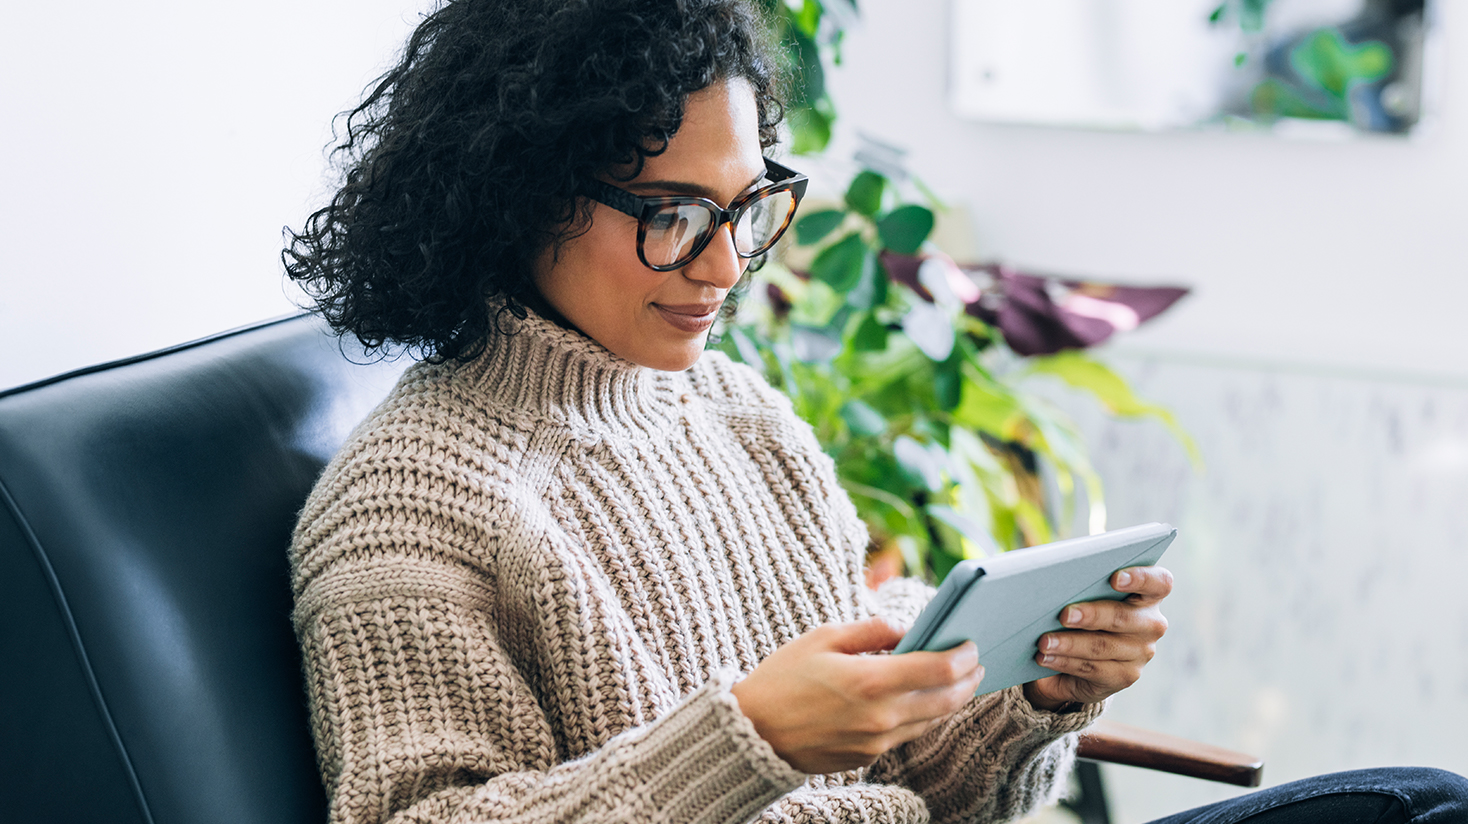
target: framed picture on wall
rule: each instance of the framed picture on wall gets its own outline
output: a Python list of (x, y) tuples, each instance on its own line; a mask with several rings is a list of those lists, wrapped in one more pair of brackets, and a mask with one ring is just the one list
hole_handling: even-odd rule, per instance
[(978, 121), (1117, 129), (1233, 129), (1337, 136), (1412, 133), (1429, 113), (1435, 56), (1432, 0), (1000, 0), (952, 0), (951, 104), (958, 115)]

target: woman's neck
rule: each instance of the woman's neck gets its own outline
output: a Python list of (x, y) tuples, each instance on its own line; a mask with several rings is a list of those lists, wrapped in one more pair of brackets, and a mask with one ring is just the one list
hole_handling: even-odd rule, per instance
[(546, 319), (565, 329), (585, 335), (582, 331), (573, 324), (561, 313), (545, 299), (538, 289), (532, 287), (527, 293), (518, 297), (524, 305)]

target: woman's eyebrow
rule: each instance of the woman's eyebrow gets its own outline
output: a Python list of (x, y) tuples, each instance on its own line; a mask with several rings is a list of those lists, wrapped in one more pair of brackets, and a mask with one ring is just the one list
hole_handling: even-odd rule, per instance
[[(626, 189), (643, 191), (654, 190), (666, 191), (703, 197), (718, 202), (717, 192), (705, 185), (692, 182), (668, 180), (653, 180), (626, 184)], [(762, 169), (741, 191), (745, 191), (753, 187), (766, 177), (766, 171)]]

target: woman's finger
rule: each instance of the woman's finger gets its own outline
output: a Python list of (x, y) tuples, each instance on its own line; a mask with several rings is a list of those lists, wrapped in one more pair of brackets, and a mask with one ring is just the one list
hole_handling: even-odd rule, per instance
[(1100, 661), (1083, 658), (1049, 655), (1038, 653), (1036, 660), (1042, 667), (1076, 678), (1079, 683), (1072, 683), (1072, 692), (1087, 694), (1077, 696), (1075, 700), (1090, 701), (1098, 700), (1128, 687), (1139, 679), (1142, 671), (1141, 665), (1134, 662)]
[(1088, 630), (1137, 635), (1155, 640), (1161, 638), (1168, 628), (1167, 620), (1158, 609), (1121, 601), (1102, 600), (1071, 605), (1062, 610), (1060, 618), (1062, 625), (1069, 629)]
[(1144, 606), (1156, 603), (1166, 598), (1172, 591), (1174, 579), (1170, 571), (1162, 567), (1133, 567), (1120, 570), (1113, 574), (1111, 581), (1112, 588), (1118, 592), (1127, 593), (1129, 602)]
[(944, 717), (960, 709), (970, 700), (981, 683), (984, 673), (983, 666), (978, 666), (954, 683), (939, 688), (910, 692), (902, 698), (900, 705), (907, 718), (917, 721), (928, 720)]
[(1048, 633), (1039, 640), (1037, 647), (1041, 653), (1061, 656), (1085, 658), (1096, 660), (1127, 661), (1140, 660), (1149, 662), (1155, 653), (1155, 642), (1143, 637), (1104, 632), (1075, 631), (1069, 632)]
[[(975, 667), (971, 672), (952, 683), (926, 690), (892, 693), (882, 698), (851, 709), (860, 711), (846, 715), (841, 726), (836, 727), (826, 738), (826, 743), (874, 758), (888, 748), (916, 738), (961, 708), (971, 699), (983, 676), (982, 667)], [(863, 663), (887, 663), (872, 661)]]
[(973, 697), (981, 682), (984, 673), (982, 667), (978, 667), (975, 672), (958, 683), (942, 690), (934, 690), (910, 694), (911, 705), (908, 710), (913, 720), (894, 729), (891, 736), (898, 744), (914, 739), (945, 722), (951, 715), (964, 707)]

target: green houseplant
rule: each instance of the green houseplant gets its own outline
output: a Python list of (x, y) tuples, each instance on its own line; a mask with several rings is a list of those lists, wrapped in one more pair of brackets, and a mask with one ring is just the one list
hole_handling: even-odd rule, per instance
[[(1106, 528), (1103, 490), (1078, 431), (1063, 414), (1025, 386), (1033, 377), (1051, 376), (1090, 393), (1114, 415), (1158, 417), (1188, 442), (1167, 411), (1137, 398), (1125, 381), (1103, 364), (1071, 348), (1041, 357), (1020, 357), (1007, 345), (1002, 331), (974, 310), (978, 286), (928, 243), (940, 204), (911, 202), (903, 185), (869, 168), (852, 178), (840, 203), (807, 211), (796, 223), (792, 248), (762, 268), (754, 294), (715, 344), (734, 358), (762, 369), (772, 384), (785, 392), (837, 464), (838, 475), (873, 535), (873, 564), (881, 578), (901, 562), (909, 571), (940, 580), (960, 559), (1052, 540), (1068, 532), (1079, 517), (1092, 532)], [(795, 151), (820, 152), (829, 141), (836, 110), (823, 89), (826, 64), (838, 60), (841, 35), (856, 9), (845, 0), (770, 3), (770, 10), (792, 61), (795, 86), (790, 115)], [(893, 276), (900, 267), (918, 268), (917, 280)], [(1082, 489), (1088, 512), (1076, 515)]]

